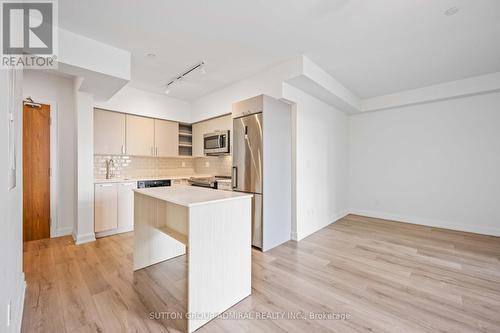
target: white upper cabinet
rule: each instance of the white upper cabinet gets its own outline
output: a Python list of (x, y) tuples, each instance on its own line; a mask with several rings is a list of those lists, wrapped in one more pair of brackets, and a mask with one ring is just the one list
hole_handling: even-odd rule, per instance
[(179, 133), (179, 124), (175, 122), (155, 119), (154, 121), (155, 145), (155, 155), (161, 157), (178, 157)]
[(211, 119), (207, 121), (207, 129), (206, 127), (207, 132), (214, 132), (218, 131), (231, 130), (232, 128), (232, 119), (231, 115), (228, 115), (220, 117)]
[(195, 157), (202, 157), (204, 156), (203, 145), (203, 136), (205, 133), (205, 123), (207, 122), (200, 122), (192, 125), (192, 135), (193, 133), (192, 142), (192, 156)]
[(126, 151), (127, 155), (144, 156), (155, 156), (155, 119), (137, 116), (126, 115)]
[[(119, 155), (142, 156), (175, 157), (179, 157), (179, 123), (170, 121), (95, 109), (94, 112), (94, 154), (99, 155)], [(192, 157), (204, 157), (204, 135), (211, 132), (230, 130), (231, 134), (230, 137), (232, 142), (232, 119), (231, 115), (226, 115), (197, 123), (192, 125), (192, 140), (188, 142), (192, 144)]]
[(236, 118), (253, 114), (263, 112), (264, 104), (264, 94), (256, 97), (247, 99), (244, 103), (237, 103), (233, 104), (232, 111), (232, 118)]
[(94, 154), (101, 155), (120, 155), (125, 154), (126, 136), (126, 118), (125, 114), (96, 109), (94, 111)]
[[(193, 124), (192, 128), (193, 136), (193, 157), (200, 157), (205, 156), (203, 146), (204, 142), (203, 138), (205, 134), (218, 131), (222, 131), (229, 130), (232, 132), (232, 118), (230, 114), (225, 116), (219, 117)], [(232, 133), (230, 133), (231, 139), (232, 137)], [(230, 147), (232, 145), (230, 142)]]

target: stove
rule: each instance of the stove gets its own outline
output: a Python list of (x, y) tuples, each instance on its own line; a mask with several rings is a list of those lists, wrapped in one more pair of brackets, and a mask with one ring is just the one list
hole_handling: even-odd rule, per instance
[(218, 189), (222, 186), (225, 190), (226, 189), (226, 185), (227, 183), (231, 184), (231, 177), (225, 176), (217, 176), (213, 177), (191, 177), (189, 180), (189, 184), (192, 186), (205, 187), (214, 189)]

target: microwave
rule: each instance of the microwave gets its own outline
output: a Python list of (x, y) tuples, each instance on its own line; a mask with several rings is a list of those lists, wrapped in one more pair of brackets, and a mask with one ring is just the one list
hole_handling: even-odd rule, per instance
[(230, 137), (228, 129), (227, 131), (219, 131), (211, 133), (204, 134), (204, 151), (205, 155), (212, 156), (230, 154)]

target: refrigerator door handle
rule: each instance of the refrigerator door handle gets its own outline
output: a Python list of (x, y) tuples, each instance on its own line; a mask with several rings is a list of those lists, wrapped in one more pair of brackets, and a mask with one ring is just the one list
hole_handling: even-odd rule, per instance
[(232, 168), (232, 188), (237, 188), (238, 186), (238, 182), (237, 177), (238, 175), (237, 168), (238, 167), (234, 166)]

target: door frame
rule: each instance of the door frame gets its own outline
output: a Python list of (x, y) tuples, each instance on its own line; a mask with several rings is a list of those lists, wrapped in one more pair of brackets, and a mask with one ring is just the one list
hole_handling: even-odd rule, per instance
[(50, 117), (51, 121), (50, 126), (50, 166), (51, 170), (50, 181), (50, 227), (49, 225), (50, 233), (50, 238), (71, 234), (72, 230), (67, 230), (59, 231), (59, 224), (57, 207), (58, 189), (58, 158), (58, 113), (57, 102), (36, 97), (36, 96), (29, 95), (27, 96), (23, 96), (23, 108), (24, 106), (24, 102), (28, 97), (32, 99), (34, 103), (49, 105), (50, 109)]

